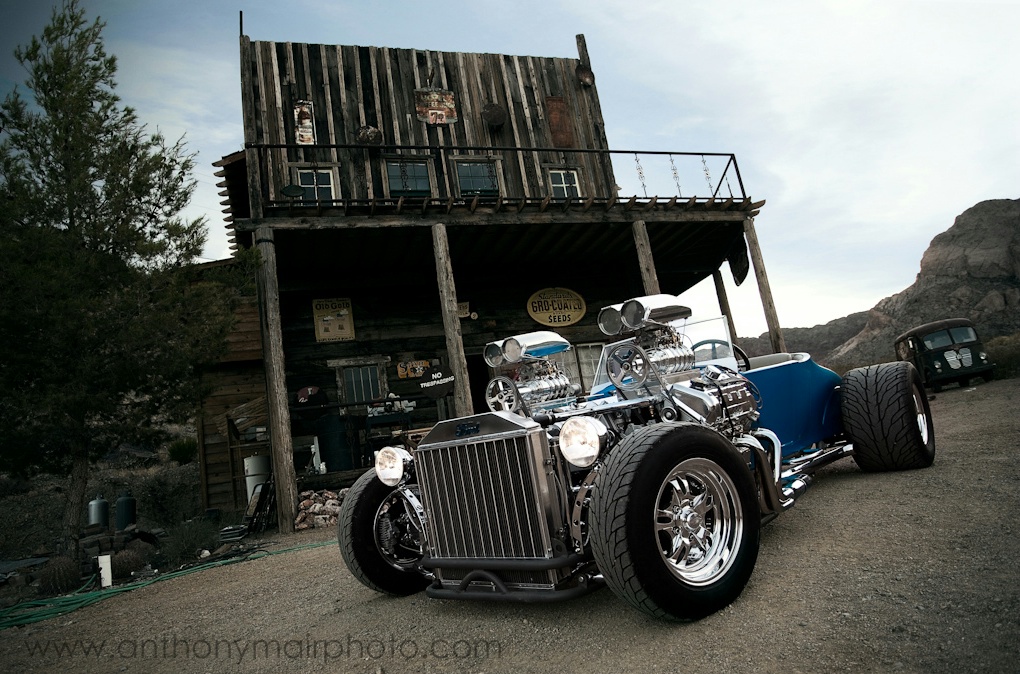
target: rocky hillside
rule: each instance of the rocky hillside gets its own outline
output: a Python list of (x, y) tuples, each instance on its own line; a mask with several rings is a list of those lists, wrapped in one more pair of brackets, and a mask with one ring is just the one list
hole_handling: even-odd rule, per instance
[[(895, 337), (913, 326), (938, 319), (958, 316), (972, 319), (984, 339), (1020, 332), (1020, 200), (998, 199), (980, 202), (959, 215), (951, 227), (933, 239), (923, 256), (915, 282), (903, 291), (882, 300), (871, 309), (810, 328), (783, 329), (789, 351), (806, 351), (825, 364), (854, 365), (892, 360), (892, 345)], [(752, 354), (769, 352), (767, 333), (757, 338), (740, 338), (739, 343)]]

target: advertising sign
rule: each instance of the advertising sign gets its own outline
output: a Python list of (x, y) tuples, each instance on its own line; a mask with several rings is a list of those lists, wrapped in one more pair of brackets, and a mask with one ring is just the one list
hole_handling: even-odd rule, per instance
[(439, 89), (415, 89), (415, 103), (417, 119), (432, 125), (443, 125), (457, 122), (458, 118), (455, 100), (453, 92)]
[(355, 340), (351, 303), (350, 298), (336, 298), (334, 299), (319, 299), (313, 300), (313, 319), (315, 330), (316, 342), (349, 341)]
[(529, 298), (527, 309), (532, 319), (543, 325), (553, 327), (571, 325), (581, 321), (586, 311), (586, 305), (584, 300), (577, 292), (564, 288), (548, 288), (536, 292)]

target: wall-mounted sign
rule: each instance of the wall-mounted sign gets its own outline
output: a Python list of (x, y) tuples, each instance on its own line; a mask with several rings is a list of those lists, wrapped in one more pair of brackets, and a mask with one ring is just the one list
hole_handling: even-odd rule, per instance
[(552, 327), (570, 325), (577, 323), (582, 319), (586, 311), (586, 305), (584, 300), (577, 292), (564, 288), (548, 288), (536, 292), (529, 298), (527, 309), (530, 316), (537, 322), (543, 325)]
[(311, 101), (297, 101), (294, 107), (295, 129), (295, 143), (301, 145), (315, 145), (315, 136), (313, 110), (313, 105)]
[(398, 378), (402, 379), (417, 378), (422, 377), (424, 371), (428, 369), (430, 365), (430, 360), (415, 360), (413, 361), (398, 361), (397, 368)]
[(444, 125), (459, 121), (453, 92), (439, 89), (415, 89), (415, 106), (418, 120), (434, 125)]
[(437, 399), (449, 394), (453, 389), (455, 379), (453, 373), (440, 366), (436, 366), (425, 370), (422, 375), (418, 384), (422, 393), (433, 399)]
[(355, 340), (351, 302), (349, 298), (337, 298), (335, 299), (319, 299), (313, 300), (313, 320), (315, 328), (316, 342), (349, 341)]

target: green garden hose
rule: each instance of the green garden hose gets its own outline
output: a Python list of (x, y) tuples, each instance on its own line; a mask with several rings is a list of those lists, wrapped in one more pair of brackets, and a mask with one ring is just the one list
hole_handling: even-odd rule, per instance
[(0, 630), (12, 627), (30, 624), (69, 613), (115, 595), (148, 586), (156, 582), (178, 577), (199, 571), (262, 557), (336, 544), (332, 541), (323, 541), (274, 551), (258, 550), (237, 556), (194, 565), (148, 579), (108, 588), (86, 591), (96, 581), (96, 576), (92, 576), (80, 589), (71, 594), (51, 598), (22, 602), (12, 607), (0, 611)]

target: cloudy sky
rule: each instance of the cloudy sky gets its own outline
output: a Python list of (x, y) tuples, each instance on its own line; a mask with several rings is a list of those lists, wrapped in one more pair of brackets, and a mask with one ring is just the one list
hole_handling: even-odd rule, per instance
[[(575, 35), (585, 34), (612, 149), (735, 153), (748, 195), (767, 202), (755, 222), (782, 326), (809, 327), (867, 308), (913, 283), (924, 249), (961, 212), (983, 199), (1020, 198), (1020, 39), (1020, 0), (796, 0), (691, 2), (687, 0), (494, 0), (410, 2), (391, 0), (247, 1), (83, 0), (87, 12), (104, 20), (106, 49), (119, 57), (118, 92), (145, 123), (174, 139), (184, 134), (189, 148), (198, 154), (198, 190), (188, 214), (209, 217), (209, 260), (228, 256), (212, 162), (242, 147), (238, 42), (240, 24), (251, 39), (564, 57), (577, 57)], [(25, 79), (12, 51), (45, 27), (52, 5), (0, 0), (0, 96)], [(729, 284), (738, 335), (757, 335), (766, 329), (753, 275), (738, 289)], [(718, 313), (710, 281), (683, 296), (698, 314)], [(635, 173), (618, 164), (617, 177), (625, 195), (642, 193)]]

